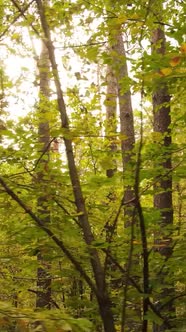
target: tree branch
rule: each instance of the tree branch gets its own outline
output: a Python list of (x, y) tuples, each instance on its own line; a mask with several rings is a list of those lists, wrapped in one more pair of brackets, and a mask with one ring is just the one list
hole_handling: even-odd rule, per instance
[(45, 232), (62, 251), (74, 266), (87, 283), (94, 293), (95, 295), (99, 295), (96, 287), (90, 278), (80, 264), (76, 259), (66, 247), (63, 242), (63, 241), (58, 238), (50, 229), (46, 227), (45, 223), (36, 215), (33, 212), (30, 208), (26, 206), (26, 205), (19, 197), (6, 183), (3, 179), (4, 178), (0, 177), (0, 183), (5, 190), (8, 195), (15, 201), (16, 201), (19, 206), (26, 212), (37, 225), (37, 226)]
[[(24, 17), (27, 21), (27, 18), (25, 14), (25, 11), (27, 10), (22, 9), (18, 3), (14, 0), (11, 0), (11, 1), (13, 4), (18, 10), (20, 12), (20, 16)], [(37, 30), (33, 25), (34, 24), (30, 23), (29, 24), (33, 30), (36, 34), (38, 36), (39, 36), (39, 32)], [(35, 1), (33, 0), (31, 3), (32, 3)]]
[[(35, 0), (32, 0), (29, 4), (28, 2), (28, 6), (27, 4), (26, 6), (22, 11), (21, 13), (19, 10), (20, 14), (15, 17), (14, 18), (8, 27), (1, 33), (0, 38), (1, 39), (9, 30), (12, 25), (22, 16), (23, 16), (23, 15), (34, 1)], [(15, 5), (13, 2), (14, 6), (15, 6)]]

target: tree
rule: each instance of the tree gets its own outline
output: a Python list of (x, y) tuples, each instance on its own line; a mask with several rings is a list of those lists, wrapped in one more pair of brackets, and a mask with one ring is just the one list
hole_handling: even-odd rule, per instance
[[(68, 161), (69, 173), (73, 191), (76, 206), (80, 225), (81, 225), (85, 241), (88, 247), (91, 245), (94, 240), (94, 237), (92, 233), (88, 218), (88, 216), (84, 202), (84, 198), (82, 193), (81, 186), (74, 158), (72, 143), (72, 140), (63, 136), (66, 151), (67, 161)], [(115, 332), (113, 317), (111, 310), (110, 300), (108, 296), (104, 273), (101, 263), (99, 255), (96, 249), (89, 249), (90, 255), (90, 259), (93, 271), (97, 289), (95, 294), (97, 298), (98, 303), (100, 312), (103, 322), (105, 331)], [(66, 111), (66, 106), (64, 100), (55, 57), (53, 44), (51, 39), (49, 27), (46, 18), (45, 11), (45, 7), (41, 1), (37, 1), (37, 4), (44, 34), (47, 41), (47, 46), (56, 88), (57, 96), (58, 108), (60, 113), (61, 119), (61, 123), (62, 129), (66, 129), (69, 130), (69, 126), (68, 119)]]
[[(40, 160), (39, 166), (39, 170), (37, 176), (37, 180), (38, 190), (40, 193), (37, 203), (38, 205), (38, 214), (42, 217), (40, 217), (46, 224), (50, 222), (50, 212), (49, 208), (47, 191), (48, 183), (47, 177), (48, 177), (49, 162), (50, 140), (50, 136), (49, 121), (44, 119), (48, 116), (47, 115), (49, 104), (50, 92), (49, 81), (50, 65), (48, 57), (48, 53), (44, 41), (42, 41), (42, 48), (40, 58), (38, 61), (38, 65), (40, 82), (40, 99), (38, 107), (39, 119), (39, 126), (38, 130), (39, 142), (39, 152), (43, 154), (43, 156)], [(37, 273), (38, 277), (37, 286), (36, 303), (36, 307), (45, 308), (51, 308), (51, 286), (50, 267), (50, 263), (45, 260), (42, 253), (42, 249), (38, 249), (37, 257), (38, 259), (38, 265), (39, 265)]]
[[(157, 142), (158, 145), (161, 149), (161, 157), (162, 161), (158, 161), (158, 165), (161, 169), (161, 173), (160, 183), (158, 180), (155, 186), (154, 207), (160, 211), (160, 227), (162, 229), (155, 234), (155, 250), (165, 257), (165, 261), (169, 259), (172, 254), (172, 246), (171, 229), (173, 221), (172, 187), (172, 176), (171, 172), (172, 168), (171, 155), (171, 147), (172, 143), (170, 127), (171, 129), (170, 101), (171, 97), (170, 97), (166, 83), (154, 88), (153, 97), (154, 127), (153, 125), (154, 133), (160, 133), (161, 137), (161, 141)], [(161, 298), (168, 298), (168, 306), (167, 311), (170, 318), (174, 311), (173, 304), (170, 300), (173, 296), (173, 284), (167, 285), (169, 283), (164, 281), (167, 274), (167, 272), (162, 271), (166, 268), (162, 268), (160, 280), (161, 278), (162, 291)], [(165, 35), (163, 30), (160, 27), (153, 31), (152, 43), (154, 52), (163, 56), (165, 55)], [(158, 326), (154, 326), (154, 331), (162, 331), (166, 330), (166, 326), (164, 324), (160, 327)], [(166, 308), (166, 304), (162, 307)], [(158, 307), (160, 304), (158, 300)]]
[[(95, 4), (79, 0), (63, 4), (57, 1), (48, 2), (39, 0), (23, 4), (13, 0), (2, 4), (3, 15), (9, 15), (4, 29), (1, 25), (1, 35), (9, 44), (4, 47), (7, 59), (13, 54), (23, 62), (23, 56), (35, 60), (32, 44), (42, 43), (39, 67), (40, 84), (38, 88), (34, 70), (20, 65), (21, 71), (13, 85), (9, 84), (6, 72), (9, 65), (5, 60), (2, 83), (3, 102), (15, 110), (17, 97), (20, 105), (22, 98), (29, 113), (14, 122), (3, 114), (2, 140), (0, 150), (3, 161), (0, 180), (1, 190), (0, 203), (2, 207), (0, 235), (8, 253), (8, 267), (3, 264), (3, 285), (9, 286), (6, 292), (2, 290), (1, 298), (7, 301), (2, 305), (2, 326), (5, 331), (11, 328), (3, 326), (8, 316), (11, 327), (24, 323), (23, 329), (37, 321), (43, 330), (103, 331), (108, 332), (138, 330), (143, 332), (180, 329), (184, 322), (182, 314), (185, 305), (184, 278), (184, 265), (178, 262), (185, 259), (184, 232), (181, 225), (184, 208), (182, 202), (184, 195), (184, 141), (177, 129), (183, 128), (184, 116), (183, 107), (185, 93), (178, 93), (184, 84), (185, 43), (178, 30), (184, 30), (181, 18), (179, 23), (175, 20), (177, 7), (183, 11), (184, 4), (174, 5), (171, 0), (166, 2), (166, 10), (162, 9), (161, 18), (157, 13), (157, 3), (136, 1), (135, 5), (117, 1), (113, 4), (99, 0)], [(181, 46), (166, 41), (166, 51), (162, 41), (172, 34)], [(16, 250), (22, 252), (24, 258), (17, 260), (17, 267), (13, 255)], [(100, 83), (98, 87), (95, 71), (98, 65), (100, 69)], [(140, 93), (141, 99), (133, 110), (131, 101), (137, 100)], [(6, 300), (14, 297), (14, 307)], [(27, 96), (28, 90), (34, 100), (30, 102)], [(24, 288), (19, 278), (26, 280)], [(149, 45), (153, 35), (153, 45)], [(7, 274), (12, 277), (9, 283)]]

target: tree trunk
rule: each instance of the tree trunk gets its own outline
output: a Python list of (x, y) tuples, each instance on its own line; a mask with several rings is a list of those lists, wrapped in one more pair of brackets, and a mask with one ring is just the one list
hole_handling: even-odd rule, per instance
[[(120, 116), (121, 147), (122, 155), (123, 169), (124, 179), (127, 178), (127, 173), (130, 175), (128, 175), (131, 179), (131, 174), (133, 174), (130, 163), (133, 155), (133, 150), (135, 142), (134, 127), (133, 112), (131, 98), (131, 93), (129, 88), (124, 86), (122, 82), (129, 78), (128, 73), (124, 43), (121, 31), (116, 37), (116, 42), (115, 49), (117, 53), (121, 60), (115, 60), (119, 62), (119, 71), (117, 75), (118, 87), (119, 108)], [(133, 186), (128, 185), (125, 188), (125, 193), (124, 202), (129, 201), (134, 197), (134, 193)], [(128, 212), (132, 209), (133, 211), (134, 204), (129, 204), (125, 209), (125, 215), (131, 215), (131, 212)], [(128, 221), (126, 221), (126, 226), (128, 225)], [(129, 223), (130, 226), (130, 220)]]
[(115, 142), (116, 140), (116, 136), (115, 136), (117, 129), (117, 124), (116, 120), (117, 118), (116, 114), (117, 104), (117, 82), (112, 67), (108, 64), (107, 69), (106, 76), (107, 88), (105, 104), (106, 106), (106, 140), (108, 139), (110, 143), (109, 144), (109, 151), (108, 153), (113, 165), (113, 167), (109, 167), (106, 171), (106, 173), (107, 177), (112, 178), (117, 168), (115, 159), (114, 158), (114, 154), (117, 150), (117, 146)]
[[(172, 176), (170, 171), (172, 167), (170, 150), (171, 146), (171, 132), (170, 127), (171, 123), (170, 108), (170, 97), (166, 83), (160, 84), (154, 89), (152, 98), (153, 100), (153, 104), (154, 124), (153, 126), (154, 132), (162, 134), (162, 142), (156, 144), (159, 144), (162, 158), (157, 166), (162, 167), (162, 171), (156, 176), (160, 179), (155, 187), (154, 202), (154, 207), (160, 211), (160, 215), (159, 230), (158, 234), (155, 234), (155, 250), (160, 253), (160, 255), (164, 257), (166, 262), (172, 254), (171, 241), (171, 231), (170, 229), (173, 222), (172, 190)], [(158, 302), (157, 306), (160, 308), (162, 304), (161, 302), (165, 297), (171, 299), (174, 293), (173, 288), (173, 282), (167, 282), (168, 271), (165, 269), (157, 276), (163, 288), (157, 302)], [(157, 29), (153, 32), (152, 41), (152, 52), (163, 56), (165, 53), (165, 35), (162, 27)], [(174, 315), (174, 308), (171, 301), (168, 306), (161, 311), (161, 314), (168, 318)], [(166, 330), (166, 326), (154, 324), (153, 328), (153, 332), (162, 332)], [(166, 229), (168, 225), (169, 229)], [(163, 172), (163, 176), (161, 172)]]
[[(105, 277), (105, 273), (97, 250), (91, 247), (92, 241), (94, 241), (94, 235), (93, 235), (89, 221), (84, 198), (82, 192), (80, 180), (76, 165), (74, 156), (72, 140), (67, 137), (71, 136), (68, 134), (66, 138), (65, 133), (63, 138), (65, 146), (70, 178), (75, 201), (75, 204), (77, 209), (79, 222), (81, 226), (84, 237), (85, 242), (89, 251), (90, 256), (90, 260), (96, 285), (95, 290), (100, 312), (105, 330), (105, 332), (115, 332), (114, 322), (114, 318), (111, 309), (111, 303), (107, 300), (108, 296)], [(63, 131), (64, 129), (68, 133), (70, 132), (68, 116), (67, 115), (66, 105), (64, 100), (63, 93), (59, 76), (59, 73), (56, 61), (53, 42), (52, 43), (50, 30), (45, 13), (45, 7), (41, 0), (36, 0), (37, 5), (43, 31), (44, 34), (49, 57), (52, 69), (52, 72), (56, 89), (57, 96), (58, 108), (61, 118), (61, 126)], [(102, 304), (100, 301), (101, 297), (107, 304), (107, 312), (108, 313), (104, 314), (104, 308), (102, 308)], [(110, 331), (107, 326), (108, 325), (107, 321), (109, 319), (111, 327)]]
[[(125, 227), (131, 227), (131, 239), (129, 245), (130, 247), (128, 257), (128, 261), (126, 265), (127, 274), (126, 279), (126, 283), (124, 286), (124, 296), (122, 312), (122, 316), (121, 331), (124, 331), (125, 327), (129, 330), (138, 331), (141, 326), (141, 303), (134, 303), (131, 305), (127, 304), (127, 300), (129, 283), (129, 277), (132, 272), (132, 266), (138, 264), (138, 258), (133, 256), (133, 245), (132, 245), (134, 237), (134, 226), (136, 218), (135, 215), (134, 188), (135, 180), (133, 175), (136, 171), (132, 165), (132, 158), (134, 154), (133, 150), (135, 142), (134, 125), (133, 113), (130, 88), (126, 83), (129, 79), (125, 48), (122, 34), (122, 30), (118, 29), (112, 46), (113, 50), (117, 55), (115, 57), (113, 66), (115, 70), (115, 75), (117, 82), (117, 90), (119, 105), (120, 124), (121, 148), (123, 169), (124, 187), (124, 195), (123, 202), (131, 202), (124, 206)], [(127, 317), (127, 310), (135, 312), (133, 317)], [(139, 322), (135, 321), (135, 317), (138, 318)]]
[[(43, 159), (41, 158), (39, 166), (40, 170), (37, 174), (37, 182), (38, 188), (41, 192), (37, 202), (38, 210), (40, 217), (44, 223), (50, 223), (50, 213), (49, 208), (47, 204), (48, 198), (47, 191), (48, 193), (48, 184), (46, 180), (48, 170), (50, 138), (49, 122), (46, 119), (46, 112), (48, 112), (47, 106), (50, 97), (49, 84), (49, 78), (50, 66), (47, 48), (42, 40), (42, 48), (38, 64), (40, 83), (40, 99), (38, 113), (39, 111), (39, 125), (38, 129), (39, 143), (39, 152), (40, 154), (44, 153)], [(50, 271), (51, 267), (49, 262), (45, 260), (43, 256), (42, 249), (38, 248), (37, 261), (38, 259), (37, 282), (36, 307), (41, 308), (45, 308), (50, 309), (51, 305), (51, 282)]]
[(101, 316), (104, 328), (104, 332), (116, 332), (115, 326), (114, 325), (113, 314), (111, 310), (111, 304), (109, 299), (106, 294), (106, 296), (102, 297), (100, 297), (96, 300), (98, 300), (100, 316)]

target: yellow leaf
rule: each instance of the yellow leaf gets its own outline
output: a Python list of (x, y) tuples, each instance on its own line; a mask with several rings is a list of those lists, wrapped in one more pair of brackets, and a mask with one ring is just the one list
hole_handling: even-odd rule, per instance
[(162, 138), (162, 133), (158, 132), (154, 132), (153, 131), (152, 136), (153, 141), (157, 142), (161, 142)]
[(184, 67), (180, 67), (175, 69), (177, 70), (174, 72), (184, 74), (186, 73), (186, 68)]
[(170, 68), (162, 68), (160, 71), (161, 76), (167, 76), (171, 74), (172, 73), (172, 69)]
[(180, 49), (182, 53), (186, 53), (186, 43), (182, 43)]
[(147, 82), (149, 82), (155, 79), (157, 79), (161, 77), (162, 75), (158, 72), (153, 71), (145, 75), (144, 76), (144, 80)]
[(133, 244), (141, 244), (141, 242), (136, 240), (133, 240)]
[(81, 143), (82, 139), (81, 141), (81, 137), (73, 137), (73, 141), (72, 139), (73, 143), (77, 144)]
[(122, 24), (126, 22), (127, 18), (127, 16), (123, 15), (122, 15), (117, 18), (117, 22), (118, 24)]
[(20, 39), (20, 34), (19, 33), (15, 33), (11, 35), (12, 40), (16, 40), (19, 41)]
[(178, 65), (181, 61), (181, 57), (180, 56), (176, 56), (172, 58), (169, 63), (170, 63), (171, 66), (174, 67)]
[(135, 20), (135, 19), (139, 19), (139, 15), (137, 13), (133, 13), (135, 14), (131, 15), (130, 19)]

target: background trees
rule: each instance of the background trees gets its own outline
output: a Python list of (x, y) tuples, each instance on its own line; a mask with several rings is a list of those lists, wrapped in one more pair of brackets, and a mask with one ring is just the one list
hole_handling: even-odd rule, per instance
[[(184, 262), (185, 254), (184, 231), (184, 207), (183, 202), (185, 191), (184, 166), (184, 148), (185, 57), (186, 51), (183, 18), (185, 6), (182, 2), (162, 2), (161, 15), (158, 1), (137, 1), (133, 4), (118, 1), (114, 3), (98, 1), (94, 3), (82, 1), (65, 2), (36, 0), (29, 2), (8, 1), (1, 4), (1, 36), (3, 64), (1, 71), (1, 178), (1, 217), (2, 259), (1, 318), (0, 323), (5, 331), (15, 330), (80, 331), (149, 331), (184, 330), (185, 294)], [(15, 61), (15, 72), (10, 72), (11, 61)], [(37, 61), (39, 55), (40, 59), (39, 73), (37, 71)], [(18, 110), (23, 112), (19, 118), (15, 114)]]

